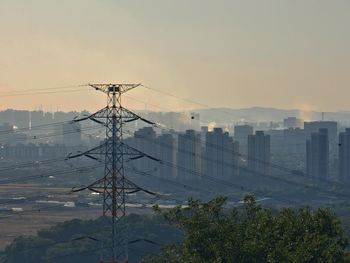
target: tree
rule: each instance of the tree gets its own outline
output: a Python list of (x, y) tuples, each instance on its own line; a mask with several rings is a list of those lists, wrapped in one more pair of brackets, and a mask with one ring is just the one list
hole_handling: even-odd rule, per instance
[[(60, 263), (93, 263), (98, 262), (102, 251), (110, 249), (110, 244), (108, 238), (111, 230), (106, 224), (106, 219), (102, 217), (94, 220), (81, 220), (75, 219), (58, 224), (48, 229), (44, 229), (38, 232), (36, 236), (26, 236), (18, 237), (10, 244), (5, 249), (0, 255), (0, 263), (18, 263), (22, 262), (31, 263), (41, 262)], [(182, 233), (177, 229), (164, 222), (163, 218), (159, 216), (130, 214), (123, 218), (120, 222), (119, 226), (124, 239), (128, 245), (130, 262), (138, 262), (147, 255), (154, 254), (158, 254), (160, 250), (158, 243), (169, 244), (176, 242), (182, 238)]]
[(240, 262), (244, 263), (267, 262), (345, 262), (344, 251), (348, 243), (346, 236), (338, 219), (329, 209), (321, 208), (314, 210), (303, 208), (296, 210), (285, 208), (279, 211), (274, 211), (270, 209), (265, 209), (257, 205), (253, 196), (247, 196), (244, 200), (243, 207), (230, 209), (225, 208), (225, 198), (219, 197), (207, 203), (202, 203), (197, 200), (190, 200), (187, 208), (177, 207), (167, 212), (155, 209), (164, 216), (167, 221), (183, 230), (185, 236), (183, 241), (164, 248), (160, 256), (150, 257), (143, 261), (149, 263), (172, 262), (200, 263), (205, 262)]

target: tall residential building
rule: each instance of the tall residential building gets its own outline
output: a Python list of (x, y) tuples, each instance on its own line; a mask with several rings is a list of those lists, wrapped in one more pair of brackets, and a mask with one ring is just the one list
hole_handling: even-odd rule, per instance
[(238, 141), (240, 150), (243, 154), (247, 154), (248, 140), (248, 136), (253, 134), (254, 130), (254, 129), (252, 126), (248, 125), (237, 125), (235, 126), (234, 127), (234, 140), (237, 141)]
[(325, 179), (328, 177), (329, 167), (329, 144), (328, 129), (324, 128), (320, 128), (318, 132), (313, 132), (310, 138), (307, 142), (306, 147), (307, 154), (306, 161), (306, 170), (307, 174), (313, 178)]
[[(156, 138), (156, 157), (160, 159), (161, 161), (159, 165), (158, 163), (158, 168), (157, 172), (158, 176), (168, 178), (175, 177), (176, 175), (176, 170), (175, 163), (176, 165), (176, 160), (175, 141), (173, 135), (169, 133), (166, 133), (161, 135)], [(173, 164), (175, 165), (170, 165)]]
[(345, 132), (341, 132), (339, 135), (339, 180), (342, 182), (350, 182), (350, 128), (346, 128)]
[(283, 120), (284, 126), (284, 128), (288, 129), (293, 128), (303, 128), (304, 124), (303, 120), (301, 119), (299, 119), (295, 117), (289, 117)]
[(284, 149), (280, 146), (284, 145), (284, 130), (282, 129), (270, 129), (272, 130), (268, 130), (264, 131), (265, 135), (269, 135), (270, 137), (270, 148), (271, 154), (278, 154), (282, 153)]
[(201, 135), (193, 130), (186, 130), (185, 133), (178, 134), (178, 141), (177, 164), (177, 178), (180, 180), (188, 180), (195, 179), (199, 177), (201, 173)]
[[(152, 127), (144, 127), (134, 132), (134, 137), (132, 142), (132, 146), (136, 148), (138, 150), (148, 155), (155, 157), (157, 152), (155, 141), (156, 139), (156, 133)], [(150, 172), (154, 170), (157, 164), (152, 160), (148, 158), (142, 158), (133, 161), (134, 164), (136, 169), (143, 172)]]
[(213, 132), (207, 132), (206, 136), (205, 151), (205, 157), (203, 161), (205, 162), (205, 175), (212, 176), (218, 178), (225, 179), (229, 179), (238, 174), (238, 142), (234, 143), (233, 138), (229, 136), (228, 132), (223, 132), (222, 128), (214, 128)]
[(288, 153), (292, 154), (296, 154), (304, 156), (303, 158), (304, 160), (306, 152), (305, 145), (307, 138), (306, 133), (304, 129), (296, 128), (291, 128), (287, 129), (283, 129), (283, 136), (284, 144), (283, 142), (284, 147), (283, 147)]
[(328, 131), (328, 135), (329, 141), (332, 147), (336, 149), (336, 147), (338, 139), (338, 126), (337, 122), (333, 121), (316, 121), (312, 122), (305, 122), (304, 124), (304, 128), (306, 133), (308, 137), (312, 135), (311, 134), (316, 132), (316, 133), (321, 129), (327, 129)]
[(269, 173), (270, 151), (270, 137), (269, 135), (265, 135), (263, 131), (256, 131), (255, 135), (249, 135), (248, 138), (248, 169), (253, 173), (255, 172), (267, 174)]
[(202, 146), (204, 146), (206, 141), (206, 133), (207, 135), (209, 128), (208, 130), (208, 126), (202, 126), (201, 129), (201, 140)]

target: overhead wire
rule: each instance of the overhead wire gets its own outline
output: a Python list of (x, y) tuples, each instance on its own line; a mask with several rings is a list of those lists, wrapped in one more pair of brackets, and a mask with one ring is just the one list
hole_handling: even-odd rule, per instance
[[(260, 160), (253, 160), (256, 161), (262, 161)], [(167, 95), (169, 95), (168, 93)], [(176, 95), (175, 97), (177, 97)], [(181, 99), (183, 99), (182, 97)], [(158, 126), (157, 128), (159, 128)], [(148, 86), (148, 88), (149, 88), (149, 87)], [(193, 101), (192, 100), (192, 102), (193, 102)], [(198, 104), (198, 103), (197, 102), (197, 104)], [(206, 106), (207, 106), (207, 105), (206, 104)], [(241, 155), (241, 157), (242, 157), (242, 156)], [(293, 172), (294, 172), (294, 171), (293, 170)]]
[(51, 90), (64, 89), (68, 89), (73, 88), (87, 86), (84, 84), (79, 84), (77, 85), (70, 85), (62, 86), (50, 87), (42, 88), (30, 89), (26, 89), (2, 91), (1, 90), (0, 95), (4, 93), (12, 93), (29, 92), (33, 92), (45, 90)]
[[(16, 169), (23, 168), (45, 164), (59, 161), (63, 161), (65, 160), (67, 156), (62, 156), (64, 157), (60, 157), (51, 159), (40, 160), (21, 162), (22, 163), (17, 163), (13, 165), (2, 167), (0, 165), (0, 172)], [(94, 125), (89, 127), (83, 128), (78, 131), (77, 130), (61, 133), (51, 134), (49, 135), (37, 136), (31, 140), (36, 140), (44, 138), (49, 138), (63, 135), (70, 134), (82, 131), (88, 131), (98, 129), (99, 127), (98, 125)]]
[[(295, 170), (275, 163), (269, 162), (256, 158), (250, 156), (246, 154), (236, 152), (234, 154), (239, 156), (240, 157), (248, 159), (252, 161), (262, 163), (271, 167), (279, 169), (297, 176), (309, 177), (310, 179), (311, 177), (312, 176), (302, 171), (295, 171)], [(153, 127), (166, 131), (170, 133), (174, 133), (173, 129), (166, 128), (165, 125), (154, 125)], [(314, 178), (315, 180), (322, 181), (328, 183), (337, 184), (337, 183), (337, 182), (322, 178)], [(286, 145), (281, 145), (282, 147), (299, 146), (305, 146), (306, 148), (306, 144), (288, 144)], [(232, 150), (225, 147), (221, 147), (221, 148), (224, 152), (228, 152), (232, 151)], [(338, 183), (339, 185), (344, 185), (343, 182), (342, 183)], [(277, 146), (275, 147), (273, 148), (277, 148)], [(182, 135), (185, 136), (187, 135)]]
[[(301, 183), (295, 182), (282, 178), (263, 173), (256, 171), (253, 170), (241, 165), (238, 165), (239, 168), (248, 172), (251, 173), (261, 176), (267, 177), (273, 180), (281, 182), (282, 181), (287, 184), (291, 184), (297, 186), (301, 186), (305, 188), (311, 188), (318, 191), (328, 193), (326, 194), (331, 194), (346, 197), (350, 197), (349, 195), (340, 193), (335, 193), (332, 191), (327, 190), (316, 186), (310, 185), (306, 185)], [(231, 164), (229, 164), (221, 161), (215, 160), (213, 160), (207, 157), (199, 156), (199, 158), (203, 160), (215, 162), (221, 165), (235, 167)], [(155, 144), (162, 145), (163, 147), (167, 147), (170, 148), (170, 146), (166, 144), (151, 140), (148, 138), (144, 136), (139, 135), (135, 135), (135, 138), (143, 138), (141, 139), (147, 140)], [(179, 152), (191, 155), (193, 155), (193, 152), (184, 150), (185, 149), (179, 149), (176, 147), (172, 148), (176, 150)], [(166, 164), (171, 167), (176, 168), (176, 164), (163, 161), (161, 161), (161, 163)], [(230, 150), (231, 155), (232, 154), (238, 154), (234, 151)], [(178, 167), (183, 170), (187, 168), (184, 167)], [(220, 151), (223, 148), (219, 147)], [(218, 147), (217, 145), (213, 145), (213, 146)], [(217, 178), (218, 181), (221, 178)], [(308, 179), (310, 178), (306, 178), (304, 179)]]
[[(140, 85), (147, 89), (153, 91), (178, 99), (203, 107), (207, 108), (211, 108), (211, 106), (203, 103), (197, 102), (191, 99), (181, 97), (171, 93), (145, 85), (142, 84)], [(221, 112), (227, 114), (229, 114), (231, 117), (232, 113), (231, 112), (220, 109), (215, 108), (216, 111)]]
[(72, 86), (58, 87), (45, 88), (35, 89), (11, 90), (5, 91), (0, 92), (0, 99), (3, 97), (21, 96), (34, 95), (43, 95), (47, 94), (64, 93), (78, 92), (85, 91), (89, 91), (85, 88), (80, 88), (86, 85), (70, 85)]
[[(43, 135), (39, 135), (31, 136), (29, 139), (28, 137), (24, 138), (16, 138), (11, 140), (11, 143), (20, 141), (24, 141), (37, 140), (41, 139), (54, 137), (68, 134), (72, 134), (77, 132), (79, 131), (71, 131), (62, 133), (61, 132), (57, 133)], [(95, 126), (90, 126), (79, 129), (82, 131), (88, 131), (92, 130), (99, 129), (101, 128), (97, 125), (93, 125)], [(6, 139), (2, 139), (4, 140), (0, 140), (0, 143), (3, 143), (9, 141)]]
[[(172, 165), (170, 166), (175, 167), (178, 169), (184, 170), (182, 169), (185, 167), (180, 167), (176, 165), (169, 162), (163, 161), (161, 162), (164, 163), (168, 165)], [(204, 104), (198, 103), (195, 102), (191, 100), (185, 99), (186, 101), (207, 107), (209, 107), (209, 106)], [(169, 93), (164, 93), (170, 96), (175, 97), (180, 99), (184, 99), (177, 96), (175, 96)], [(221, 180), (222, 184), (227, 184), (228, 182), (224, 180)], [(155, 90), (155, 89), (144, 86), (145, 87), (149, 89)], [(191, 173), (195, 173), (195, 171), (191, 171)], [(157, 90), (156, 90), (156, 91), (160, 92)], [(187, 172), (189, 172), (188, 170)], [(201, 176), (203, 176), (202, 174)], [(289, 180), (288, 182), (290, 182)], [(217, 178), (216, 179), (217, 181)]]
[(90, 169), (96, 169), (102, 166), (100, 165), (94, 165), (90, 166), (87, 166), (75, 168), (72, 168), (64, 170), (57, 170), (49, 172), (36, 175), (31, 175), (23, 177), (16, 178), (10, 179), (0, 180), (0, 186), (6, 184), (11, 184), (17, 182), (21, 182), (25, 181), (30, 180), (45, 178), (52, 176), (57, 175), (67, 174), (83, 170)]

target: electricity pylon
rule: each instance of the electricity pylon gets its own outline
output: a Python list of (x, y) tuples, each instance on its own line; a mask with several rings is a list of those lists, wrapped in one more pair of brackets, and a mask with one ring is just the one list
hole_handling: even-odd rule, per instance
[(140, 187), (126, 178), (124, 174), (124, 163), (126, 158), (133, 160), (145, 157), (149, 158), (155, 161), (159, 160), (123, 143), (123, 124), (137, 120), (141, 120), (152, 125), (156, 125), (123, 107), (121, 103), (122, 94), (141, 85), (139, 84), (88, 84), (95, 89), (104, 92), (107, 96), (107, 106), (97, 112), (79, 119), (73, 120), (76, 122), (87, 120), (91, 120), (105, 126), (106, 130), (106, 137), (104, 143), (94, 148), (87, 151), (68, 156), (68, 159), (85, 156), (95, 160), (101, 160), (96, 155), (103, 155), (105, 166), (104, 177), (89, 185), (73, 191), (77, 192), (86, 189), (103, 194), (103, 215), (109, 222), (111, 226), (111, 260), (102, 262), (106, 262), (115, 263), (128, 261), (126, 244), (118, 234), (117, 224), (119, 220), (125, 216), (125, 203), (127, 194), (142, 191), (153, 195), (155, 194)]

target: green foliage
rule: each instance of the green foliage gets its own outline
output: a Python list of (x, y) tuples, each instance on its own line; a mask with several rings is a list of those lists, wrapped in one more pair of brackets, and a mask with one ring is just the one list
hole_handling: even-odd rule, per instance
[[(24, 262), (29, 263), (45, 262), (56, 263), (94, 263), (99, 262), (101, 246), (108, 247), (111, 245), (106, 243), (109, 239), (111, 231), (105, 219), (100, 218), (96, 220), (80, 220), (76, 219), (62, 223), (60, 223), (53, 227), (38, 232), (37, 236), (21, 237), (16, 238), (4, 251), (0, 256), (0, 263), (20, 263)], [(140, 239), (148, 240), (164, 244), (169, 244), (178, 241), (182, 238), (181, 232), (175, 228), (165, 223), (161, 217), (157, 216), (139, 215), (132, 214), (125, 217), (120, 222), (119, 228), (122, 229), (121, 233), (126, 241), (132, 241)], [(129, 244), (130, 262), (139, 262), (142, 257), (153, 254), (158, 254), (160, 247), (143, 241)], [(84, 237), (91, 237), (104, 242), (97, 242), (89, 238), (81, 238)]]
[[(129, 246), (130, 262), (139, 262), (142, 258), (146, 258), (143, 262), (154, 263), (193, 263), (212, 262), (217, 263), (238, 262), (243, 263), (272, 262), (350, 262), (350, 256), (344, 252), (348, 242), (339, 220), (329, 209), (318, 209), (302, 208), (297, 210), (286, 208), (278, 211), (264, 208), (257, 205), (253, 196), (247, 196), (244, 200), (243, 206), (231, 209), (225, 208), (226, 198), (219, 197), (207, 203), (202, 203), (197, 200), (189, 200), (189, 206), (185, 208), (177, 207), (167, 211), (155, 208), (160, 216), (134, 215), (129, 215), (120, 222), (120, 228), (124, 230), (129, 241), (137, 239), (146, 239), (165, 245), (161, 252), (158, 246), (142, 241)], [(101, 244), (90, 239), (79, 239), (84, 236), (88, 236), (101, 240), (108, 240), (110, 229), (106, 228), (106, 222), (102, 218), (95, 220), (73, 220), (61, 223), (49, 229), (39, 231), (37, 236), (27, 237), (17, 237), (0, 255), (0, 263), (39, 262), (64, 263), (87, 263), (98, 262)], [(145, 257), (154, 254), (160, 256)]]
[(160, 212), (170, 223), (175, 225), (184, 231), (185, 235), (183, 242), (164, 248), (160, 256), (147, 258), (144, 262), (152, 263), (169, 262), (182, 262), (191, 263), (214, 262), (218, 263), (229, 262), (251, 263), (260, 262), (345, 262), (344, 251), (348, 243), (346, 236), (337, 217), (328, 209), (321, 208), (314, 210), (307, 208), (296, 210), (286, 208), (276, 212), (269, 209), (264, 209), (257, 205), (253, 196), (246, 196), (243, 208), (225, 209), (225, 198), (219, 197), (207, 203), (202, 204), (197, 200), (190, 200), (188, 208), (177, 207), (168, 212)]

